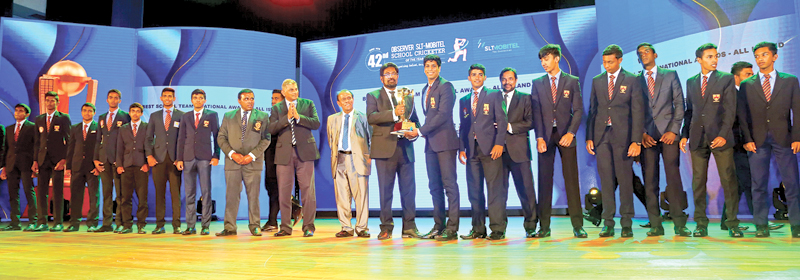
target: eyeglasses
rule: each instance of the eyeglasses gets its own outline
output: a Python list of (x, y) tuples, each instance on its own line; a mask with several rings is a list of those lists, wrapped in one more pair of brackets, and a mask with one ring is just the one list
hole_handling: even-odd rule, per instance
[(383, 74), (383, 76), (388, 78), (391, 77), (397, 77), (398, 75), (398, 73), (387, 73)]

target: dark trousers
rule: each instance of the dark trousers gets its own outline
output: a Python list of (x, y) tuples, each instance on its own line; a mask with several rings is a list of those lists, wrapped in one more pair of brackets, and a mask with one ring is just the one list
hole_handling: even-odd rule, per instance
[(200, 160), (194, 159), (189, 161), (184, 161), (184, 171), (183, 173), (185, 186), (186, 206), (186, 220), (187, 228), (194, 228), (197, 221), (197, 200), (196, 198), (198, 177), (201, 193), (201, 207), (202, 211), (201, 218), (201, 228), (209, 228), (212, 214), (211, 179), (211, 169), (210, 160)]
[(414, 164), (405, 153), (403, 146), (412, 144), (408, 140), (404, 139), (400, 139), (392, 157), (385, 159), (374, 158), (378, 178), (380, 205), (380, 218), (381, 222), (380, 227), (381, 231), (385, 231), (392, 232), (394, 227), (392, 212), (393, 191), (396, 177), (400, 183), (398, 185), (402, 210), (402, 230), (412, 230), (417, 229), (415, 222), (416, 209), (415, 204), (416, 187), (414, 171)]
[[(104, 171), (100, 172), (100, 176), (102, 187), (103, 204), (102, 209), (103, 214), (102, 227), (111, 227), (114, 214), (116, 214), (116, 219), (115, 224), (118, 226), (122, 226), (121, 209), (122, 188), (121, 175), (116, 173), (116, 165), (107, 162), (103, 162)], [(117, 205), (115, 212), (113, 203), (116, 201)], [(116, 198), (114, 195), (116, 192)]]
[(534, 185), (531, 161), (515, 162), (510, 156), (506, 150), (502, 155), (503, 169), (503, 183), (506, 190), (509, 188), (509, 175), (513, 176), (514, 185), (519, 199), (524, 219), (523, 226), (526, 231), (531, 230), (535, 230), (538, 222), (536, 192)]
[(486, 228), (485, 224), (486, 214), (486, 197), (484, 194), (484, 178), (485, 180), (490, 203), (489, 207), (490, 227), (493, 231), (504, 232), (507, 224), (506, 206), (508, 186), (502, 183), (503, 176), (501, 172), (503, 171), (502, 159), (493, 160), (490, 155), (484, 155), (476, 141), (473, 155), (467, 161), (467, 184), (468, 198), (470, 202), (472, 215), (472, 230), (477, 233), (486, 234)]
[[(433, 216), (435, 224), (433, 229), (438, 230), (448, 230), (453, 232), (457, 232), (459, 227), (459, 212), (460, 202), (459, 191), (456, 180), (456, 164), (457, 150), (450, 150), (438, 152), (434, 152), (429, 149), (425, 152), (426, 160), (426, 164), (429, 182), (429, 189), (432, 197), (433, 205)], [(447, 196), (448, 206), (447, 211), (445, 211), (445, 195)]]
[(36, 191), (37, 196), (38, 219), (40, 225), (48, 223), (48, 213), (49, 207), (48, 202), (49, 202), (48, 198), (50, 187), (49, 183), (52, 178), (53, 190), (53, 211), (54, 225), (58, 225), (63, 223), (63, 205), (64, 201), (63, 196), (64, 174), (64, 170), (54, 170), (56, 164), (51, 162), (49, 159), (45, 159), (44, 163), (39, 164), (39, 168), (38, 187)]
[[(633, 159), (627, 155), (630, 143), (612, 143), (608, 140), (602, 138), (595, 146), (598, 172), (601, 180), (601, 190), (603, 207), (603, 211), (601, 216), (604, 221), (604, 225), (611, 228), (615, 226), (614, 216), (617, 208), (615, 194), (615, 187), (618, 182), (619, 186), (620, 200), (619, 211), (621, 216), (620, 223), (622, 227), (631, 227), (634, 214), (633, 199), (633, 182), (632, 184), (633, 172), (632, 167)], [(609, 126), (605, 129), (604, 137), (610, 137), (613, 128)]]
[[(745, 199), (747, 204), (748, 209), (752, 215), (754, 212), (752, 191), (751, 190), (752, 182), (749, 159), (749, 153), (739, 146), (744, 145), (739, 143), (738, 142), (734, 148), (734, 155), (733, 155), (735, 167), (735, 171), (737, 176), (738, 189), (740, 200)], [(725, 203), (723, 207), (721, 219), (721, 223), (724, 223), (727, 218)]]
[(800, 201), (798, 201), (798, 195), (800, 192), (800, 186), (798, 186), (798, 167), (797, 158), (790, 147), (785, 147), (777, 144), (771, 134), (772, 133), (768, 133), (765, 141), (761, 146), (757, 147), (755, 153), (751, 153), (750, 158), (752, 181), (752, 195), (754, 203), (753, 223), (758, 226), (766, 226), (768, 223), (768, 216), (770, 208), (772, 205), (772, 196), (768, 185), (769, 181), (769, 175), (770, 160), (773, 154), (776, 158), (778, 170), (782, 178), (785, 189), (785, 194), (787, 201), (789, 222), (793, 226), (800, 226)]
[(136, 192), (138, 202), (136, 215), (138, 228), (143, 229), (147, 224), (146, 219), (148, 215), (148, 202), (147, 198), (148, 192), (148, 182), (149, 180), (147, 172), (142, 172), (140, 166), (135, 166), (133, 167), (125, 167), (122, 175), (121, 173), (122, 187), (122, 201), (121, 206), (122, 210), (118, 219), (123, 219), (123, 226), (126, 228), (131, 228), (133, 219), (132, 212), (132, 199), (134, 191)]
[(100, 197), (98, 176), (95, 175), (90, 172), (94, 168), (85, 168), (90, 170), (88, 171), (76, 171), (71, 173), (71, 182), (70, 186), (71, 192), (70, 226), (79, 227), (82, 217), (82, 209), (84, 198), (84, 190), (88, 188), (89, 206), (89, 210), (87, 214), (86, 225), (88, 227), (92, 227), (97, 226), (99, 217), (99, 203)]
[(152, 173), (156, 195), (156, 227), (159, 228), (163, 227), (165, 223), (166, 201), (166, 194), (167, 184), (169, 181), (170, 194), (172, 213), (172, 225), (174, 229), (179, 229), (181, 225), (181, 197), (180, 193), (181, 181), (181, 173), (174, 164), (173, 160), (167, 155), (165, 160), (152, 167)]
[(297, 154), (296, 148), (293, 148), (291, 157), (287, 165), (276, 165), (279, 187), (279, 198), (281, 213), (282, 212), (280, 229), (291, 234), (292, 230), (291, 224), (292, 202), (291, 198), (296, 178), (301, 192), (301, 202), (303, 206), (303, 223), (302, 230), (315, 232), (316, 200), (314, 174), (314, 161), (302, 161)]
[[(265, 188), (267, 192), (269, 199), (269, 209), (267, 225), (278, 226), (277, 219), (278, 214), (280, 209), (279, 200), (278, 181), (276, 177), (265, 176)], [(270, 158), (266, 160), (271, 160)], [(272, 167), (274, 168), (274, 164)]]
[(720, 182), (724, 192), (726, 215), (728, 219), (724, 223), (730, 228), (738, 226), (739, 222), (737, 217), (739, 200), (738, 185), (733, 158), (733, 148), (721, 150), (717, 149), (710, 149), (710, 141), (701, 141), (700, 147), (691, 151), (693, 175), (692, 185), (695, 207), (694, 219), (698, 227), (707, 227), (709, 222), (706, 214), (707, 202), (707, 190), (706, 186), (708, 171), (708, 165), (711, 154), (713, 154), (715, 159), (719, 175)]
[(686, 226), (687, 215), (683, 211), (687, 205), (683, 205), (683, 187), (680, 175), (680, 152), (678, 140), (671, 145), (669, 145), (659, 142), (653, 147), (643, 149), (641, 158), (646, 197), (645, 204), (650, 222), (653, 227), (662, 227), (662, 222), (659, 197), (660, 193), (659, 181), (660, 183), (660, 162), (663, 157), (667, 183), (666, 194), (669, 201), (670, 210), (670, 215), (673, 219), (674, 227), (679, 228)]
[(32, 172), (29, 167), (24, 167), (16, 166), (11, 170), (6, 170), (8, 191), (9, 191), (11, 226), (19, 226), (21, 213), (23, 212), (20, 203), (20, 181), (22, 181), (22, 188), (27, 201), (29, 224), (37, 225), (37, 203), (36, 192), (33, 185)]
[(540, 217), (541, 228), (544, 230), (550, 229), (550, 225), (552, 210), (552, 199), (556, 152), (556, 148), (561, 156), (562, 173), (570, 218), (573, 228), (582, 228), (583, 222), (580, 186), (578, 178), (577, 156), (576, 147), (563, 147), (558, 144), (561, 137), (558, 133), (556, 128), (553, 128), (553, 133), (547, 146), (546, 152), (538, 154), (539, 186), (538, 213)]
[(236, 222), (239, 210), (240, 199), (243, 186), (246, 194), (248, 205), (248, 227), (251, 232), (260, 227), (260, 204), (259, 200), (260, 190), (259, 186), (261, 179), (261, 170), (256, 170), (246, 169), (251, 166), (242, 166), (238, 169), (232, 170), (225, 170), (226, 188), (226, 202), (224, 218), (224, 228), (229, 231), (236, 232), (237, 228)]

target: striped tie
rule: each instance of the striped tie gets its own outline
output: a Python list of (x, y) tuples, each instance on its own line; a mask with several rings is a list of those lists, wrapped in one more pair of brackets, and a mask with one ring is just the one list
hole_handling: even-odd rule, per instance
[(552, 99), (554, 104), (556, 103), (556, 99), (557, 95), (556, 96), (557, 88), (556, 81), (556, 77), (551, 77), (551, 87)]
[(770, 75), (768, 74), (764, 74), (764, 81), (762, 84), (762, 88), (764, 92), (765, 96), (767, 102), (770, 102), (771, 98), (771, 94)]
[[(614, 75), (610, 75), (609, 77), (608, 92), (608, 96), (609, 100), (611, 100), (613, 96), (614, 84), (614, 80), (615, 76)], [(608, 117), (607, 124), (610, 125), (611, 125), (611, 121), (610, 114)]]
[(706, 88), (707, 86), (708, 78), (707, 76), (703, 76), (703, 79), (701, 89), (701, 98), (704, 97)]
[[(291, 119), (290, 120), (290, 127), (292, 138), (292, 146), (296, 146), (296, 141), (294, 127), (295, 123), (295, 119), (293, 118)], [(291, 108), (289, 109), (293, 109), (295, 108), (295, 104), (293, 103), (291, 103)]]
[(171, 110), (166, 110), (167, 115), (165, 117), (164, 128), (165, 126), (165, 131), (168, 131), (169, 129), (169, 125), (171, 121)]
[(84, 124), (83, 133), (83, 139), (85, 142), (87, 134), (88, 124)]
[(112, 119), (113, 113), (112, 115), (109, 111), (106, 123), (106, 128), (107, 126), (108, 131), (111, 131), (112, 125), (113, 120)]
[(135, 138), (137, 134), (137, 128), (138, 128), (137, 124), (134, 123), (132, 127), (133, 127), (133, 137)]
[(478, 100), (478, 92), (474, 91), (473, 90), (473, 95), (472, 110), (473, 116), (476, 116), (476, 112)]
[(20, 124), (18, 122), (15, 130), (14, 139), (16, 143), (18, 140), (19, 132), (20, 128)]
[(50, 126), (52, 118), (52, 116), (48, 116), (47, 119), (46, 123), (47, 129), (48, 134), (49, 132)]
[(240, 139), (242, 142), (244, 141), (247, 125), (249, 111), (245, 111), (242, 118), (241, 129), (241, 135)]
[(647, 77), (648, 89), (650, 94), (650, 98), (653, 99), (654, 97), (654, 80), (652, 76), (653, 72), (654, 71), (647, 71), (648, 79)]

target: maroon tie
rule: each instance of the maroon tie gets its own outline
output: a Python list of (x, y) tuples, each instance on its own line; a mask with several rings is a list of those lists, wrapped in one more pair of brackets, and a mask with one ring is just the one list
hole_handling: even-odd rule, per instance
[(764, 92), (765, 96), (767, 102), (770, 102), (771, 98), (771, 94), (770, 75), (768, 74), (764, 74), (764, 81), (762, 84), (762, 88)]
[(556, 81), (556, 77), (551, 77), (552, 82), (551, 83), (551, 87), (552, 99), (554, 104), (556, 103), (556, 99), (557, 95), (556, 96), (557, 88)]
[(18, 122), (15, 130), (14, 138), (15, 142), (17, 142), (19, 134), (20, 126), (20, 125)]
[(87, 134), (88, 124), (84, 124), (83, 133), (83, 139), (85, 142)]
[[(610, 75), (609, 77), (608, 92), (608, 96), (609, 100), (611, 100), (613, 95), (614, 85), (614, 80), (615, 76), (614, 75)], [(607, 124), (611, 125), (611, 121), (610, 114), (607, 121)]]
[(137, 134), (137, 125), (135, 124), (133, 124), (133, 137), (135, 138)]
[(195, 122), (194, 124), (196, 129), (198, 128), (199, 121), (200, 117), (200, 113), (196, 113)]
[(648, 87), (650, 95), (650, 98), (653, 99), (654, 97), (654, 80), (652, 76), (653, 72), (651, 71), (647, 71), (648, 78), (647, 79)]
[(708, 78), (707, 76), (703, 76), (703, 79), (701, 89), (701, 98), (704, 97), (705, 91), (707, 86)]
[(49, 133), (50, 124), (51, 122), (52, 116), (48, 116), (46, 124), (47, 128), (47, 132)]
[(110, 131), (112, 127), (112, 115), (110, 111), (108, 114), (108, 115), (106, 123), (106, 128), (107, 126), (108, 131)]
[(166, 114), (164, 126), (165, 127), (165, 131), (168, 131), (169, 129), (169, 125), (171, 121), (171, 110), (166, 110), (167, 116)]

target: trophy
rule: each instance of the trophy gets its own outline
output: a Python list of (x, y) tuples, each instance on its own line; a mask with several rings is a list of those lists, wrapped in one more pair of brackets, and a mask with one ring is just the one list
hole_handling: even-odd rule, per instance
[(402, 135), (406, 132), (412, 131), (416, 128), (416, 124), (410, 121), (406, 118), (406, 114), (410, 116), (413, 112), (414, 108), (413, 103), (414, 91), (411, 89), (405, 87), (401, 87), (397, 91), (401, 98), (396, 106), (406, 106), (405, 101), (406, 97), (410, 95), (412, 99), (411, 105), (411, 112), (408, 112), (402, 116), (400, 116), (400, 122), (395, 123), (394, 130), (390, 133), (397, 135)]

